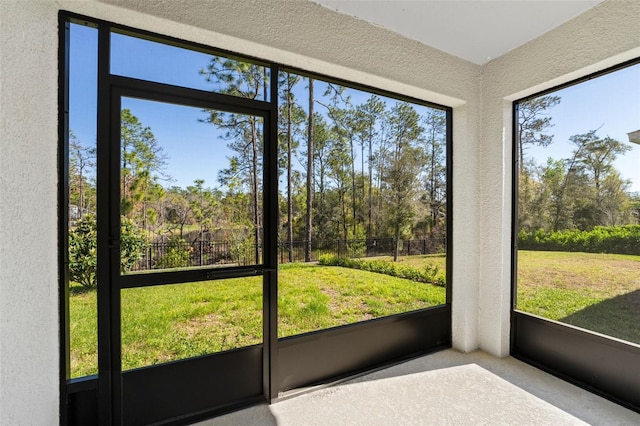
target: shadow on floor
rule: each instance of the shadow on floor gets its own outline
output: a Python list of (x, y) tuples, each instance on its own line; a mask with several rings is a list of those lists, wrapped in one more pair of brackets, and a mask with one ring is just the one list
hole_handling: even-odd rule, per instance
[(201, 426), (226, 425), (325, 425), (340, 424), (374, 426), (378, 425), (435, 424), (580, 424), (635, 425), (640, 424), (640, 415), (545, 373), (510, 357), (498, 359), (480, 351), (464, 354), (451, 350), (444, 350), (330, 386), (318, 387), (311, 391), (272, 404), (253, 407), (205, 422)]

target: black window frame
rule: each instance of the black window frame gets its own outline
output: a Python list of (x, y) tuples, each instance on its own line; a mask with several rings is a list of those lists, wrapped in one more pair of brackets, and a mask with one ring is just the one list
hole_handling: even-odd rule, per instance
[(553, 375), (637, 412), (640, 412), (640, 366), (640, 346), (595, 332), (555, 321), (522, 311), (517, 309), (517, 271), (519, 218), (518, 210), (519, 176), (518, 107), (519, 103), (556, 92), (629, 67), (640, 64), (640, 56), (620, 63), (576, 79), (541, 91), (516, 100), (512, 102), (512, 182), (511, 261), (510, 353), (513, 357), (543, 370)]

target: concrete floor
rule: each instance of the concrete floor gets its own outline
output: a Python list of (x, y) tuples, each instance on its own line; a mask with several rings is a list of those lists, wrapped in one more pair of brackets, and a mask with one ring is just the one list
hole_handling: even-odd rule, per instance
[(497, 359), (482, 352), (464, 354), (451, 350), (445, 350), (330, 386), (282, 399), (274, 404), (256, 406), (200, 423), (199, 426), (246, 425), (367, 425), (579, 425), (640, 425), (640, 415), (525, 364), (512, 358)]

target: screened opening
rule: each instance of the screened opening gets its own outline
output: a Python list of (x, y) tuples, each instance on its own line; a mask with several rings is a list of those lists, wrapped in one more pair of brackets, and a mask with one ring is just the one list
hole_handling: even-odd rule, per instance
[(121, 255), (126, 263), (120, 272), (128, 274), (207, 267), (233, 267), (262, 264), (262, 234), (263, 174), (262, 165), (264, 121), (261, 117), (125, 97), (121, 103), (120, 134), (121, 240), (127, 235), (129, 244), (121, 246)]
[(97, 90), (97, 55), (98, 33), (97, 28), (71, 23), (69, 31), (69, 120), (68, 145), (68, 192), (66, 205), (68, 210), (67, 241), (69, 307), (69, 377), (74, 378), (89, 375), (97, 374), (97, 306), (95, 294), (97, 286), (96, 271), (96, 260), (97, 238), (95, 225), (97, 209), (96, 162)]
[[(64, 378), (66, 408), (73, 419), (108, 415), (112, 422), (154, 423), (276, 398), (280, 392), (341, 377), (450, 345), (450, 195), (451, 111), (444, 107), (358, 85), (222, 53), (201, 46), (86, 19), (61, 17), (69, 50), (69, 62), (60, 68), (69, 72), (69, 110), (69, 119), (63, 118), (61, 180), (69, 185), (60, 203), (68, 206), (61, 247), (70, 260), (61, 280), (64, 307), (60, 314), (64, 322), (62, 356), (71, 371)], [(326, 363), (314, 369), (316, 356), (327, 353)], [(166, 393), (182, 390), (167, 402)], [(96, 404), (76, 404), (87, 399)]]
[(278, 238), (279, 284), (279, 336), (283, 337), (430, 307), (446, 303), (447, 155), (446, 111), (435, 108), (371, 93), (341, 84), (281, 70), (279, 77), (279, 127), (278, 131), (280, 222)]
[(131, 34), (114, 31), (111, 35), (111, 53), (110, 72), (116, 75), (178, 86), (230, 95), (255, 100), (268, 101), (270, 94), (269, 84), (270, 78), (270, 68), (244, 59), (215, 55), (184, 46), (170, 45)]
[(122, 371), (232, 350), (262, 343), (262, 277), (246, 277), (230, 279), (125, 289), (122, 296)]
[(609, 336), (640, 345), (640, 189), (640, 148), (637, 134), (640, 127), (640, 64), (635, 64), (562, 89), (525, 99), (516, 104), (516, 139), (518, 187), (517, 272), (516, 310)]

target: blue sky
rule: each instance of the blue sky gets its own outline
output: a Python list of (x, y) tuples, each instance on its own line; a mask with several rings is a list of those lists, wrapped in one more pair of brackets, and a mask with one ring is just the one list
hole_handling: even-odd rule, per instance
[(632, 180), (631, 191), (640, 192), (640, 146), (629, 143), (627, 133), (640, 129), (640, 63), (617, 72), (608, 74), (581, 84), (569, 87), (552, 94), (561, 97), (561, 102), (549, 112), (554, 126), (547, 132), (554, 135), (554, 142), (549, 148), (531, 148), (526, 151), (526, 156), (535, 158), (538, 163), (544, 164), (549, 156), (555, 159), (570, 157), (575, 146), (568, 141), (570, 136), (598, 129), (597, 134), (601, 137), (607, 136), (627, 144), (633, 149), (617, 159), (615, 165), (624, 178)]
[[(598, 134), (629, 143), (626, 133), (640, 129), (640, 64), (621, 71), (598, 78), (577, 86), (573, 86), (556, 93), (563, 100), (550, 112), (554, 126), (550, 131), (554, 136), (554, 143), (548, 148), (530, 148), (525, 155), (535, 158), (538, 163), (545, 163), (547, 158), (569, 158), (573, 147), (569, 142), (569, 136), (599, 128)], [(168, 171), (176, 180), (172, 183), (182, 186), (191, 185), (194, 179), (205, 178), (205, 186), (217, 187), (217, 171), (227, 165), (226, 159), (231, 153), (212, 125), (198, 122), (207, 115), (199, 109), (124, 98), (123, 107), (130, 108), (145, 126), (150, 127), (167, 154), (169, 166)], [(112, 73), (153, 80), (170, 84), (178, 84), (198, 89), (213, 90), (199, 73), (210, 61), (210, 55), (139, 40), (120, 35), (112, 35)], [(97, 52), (97, 30), (72, 24), (70, 71), (70, 127), (81, 142), (87, 145), (95, 143)], [(632, 180), (631, 191), (640, 191), (640, 146), (632, 145), (634, 149), (615, 161), (624, 178)], [(362, 102), (369, 96), (351, 91), (355, 103)], [(316, 88), (316, 95), (322, 94), (323, 89)], [(304, 90), (305, 82), (298, 86)]]

